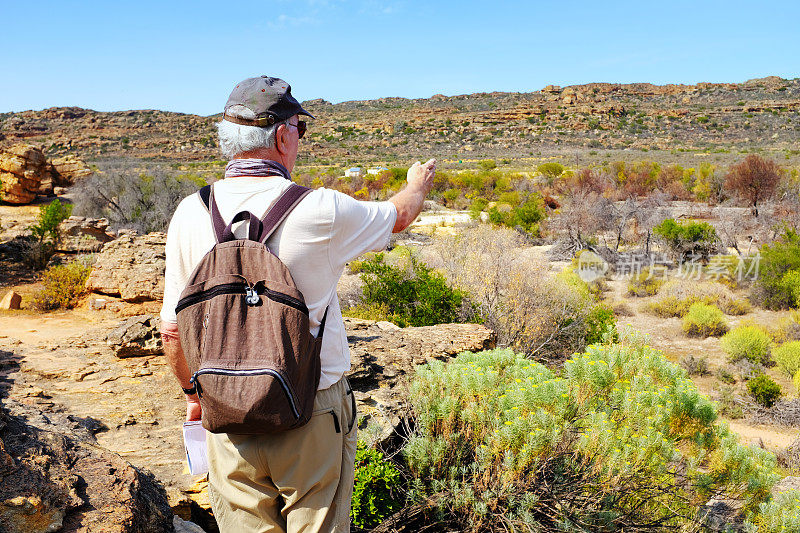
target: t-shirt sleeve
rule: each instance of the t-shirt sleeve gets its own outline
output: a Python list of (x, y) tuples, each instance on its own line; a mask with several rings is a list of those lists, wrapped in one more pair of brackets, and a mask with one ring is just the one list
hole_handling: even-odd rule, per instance
[(391, 232), (395, 224), (397, 215), (396, 207), (390, 201), (378, 202), (359, 201), (343, 193), (335, 192), (334, 197), (334, 212), (329, 251), (329, 259), (331, 267), (335, 272), (342, 269), (346, 263), (368, 251), (385, 249), (388, 245)]

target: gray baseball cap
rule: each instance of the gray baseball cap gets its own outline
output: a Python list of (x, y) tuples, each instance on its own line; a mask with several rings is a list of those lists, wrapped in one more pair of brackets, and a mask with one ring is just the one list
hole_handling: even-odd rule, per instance
[(291, 94), (291, 88), (289, 84), (281, 79), (268, 76), (262, 76), (246, 79), (238, 83), (230, 95), (225, 107), (223, 119), (239, 124), (265, 127), (287, 119), (297, 114), (306, 115), (313, 118)]

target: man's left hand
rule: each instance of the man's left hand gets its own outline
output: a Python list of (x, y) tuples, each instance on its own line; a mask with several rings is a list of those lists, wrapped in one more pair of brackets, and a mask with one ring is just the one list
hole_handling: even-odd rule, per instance
[(202, 411), (201, 405), (195, 394), (192, 396), (187, 396), (187, 410), (186, 421), (196, 421), (201, 419)]

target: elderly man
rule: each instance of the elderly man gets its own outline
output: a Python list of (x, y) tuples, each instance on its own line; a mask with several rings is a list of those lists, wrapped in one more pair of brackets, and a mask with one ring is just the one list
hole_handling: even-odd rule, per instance
[[(353, 484), (356, 442), (355, 401), (345, 375), (350, 367), (350, 354), (335, 287), (346, 263), (367, 251), (387, 247), (390, 232), (400, 232), (415, 220), (432, 185), (435, 172), (435, 159), (424, 164), (416, 163), (408, 170), (407, 186), (387, 202), (362, 202), (335, 191), (320, 188), (306, 195), (267, 241), (267, 246), (287, 266), (308, 307), (311, 334), (317, 335), (323, 322), (320, 378), (310, 422), (298, 428), (266, 435), (208, 434), (210, 498), (216, 519), (222, 532), (316, 532), (349, 531), (349, 515)], [(230, 160), (223, 179), (214, 184), (214, 199), (225, 223), (242, 210), (261, 216), (291, 184), (290, 177), (306, 127), (299, 115), (312, 116), (292, 97), (290, 86), (281, 79), (264, 76), (241, 81), (231, 93), (218, 129), (221, 152)], [(187, 420), (200, 420), (202, 411), (177, 334), (176, 304), (194, 268), (216, 243), (212, 220), (199, 194), (186, 197), (177, 208), (168, 229), (165, 292), (162, 313), (162, 331), (168, 360), (187, 397)], [(233, 227), (235, 238), (247, 238), (247, 227), (241, 224)]]

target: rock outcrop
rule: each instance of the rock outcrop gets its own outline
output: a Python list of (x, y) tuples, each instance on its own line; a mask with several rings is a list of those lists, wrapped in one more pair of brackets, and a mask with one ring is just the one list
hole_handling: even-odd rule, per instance
[(14, 204), (26, 204), (32, 202), (43, 189), (52, 191), (52, 176), (49, 170), (45, 156), (39, 149), (31, 145), (20, 144), (15, 145), (0, 153), (0, 200)]
[(108, 334), (107, 342), (118, 358), (155, 355), (164, 353), (159, 330), (159, 322), (157, 318), (151, 315), (138, 315), (126, 319)]
[(90, 176), (93, 172), (86, 163), (72, 154), (53, 159), (50, 163), (54, 182), (54, 186), (66, 187), (74, 184), (81, 179)]
[(77, 532), (138, 533), (157, 533), (173, 531), (173, 514), (163, 489), (151, 475), (132, 466), (118, 455), (96, 446), (92, 436), (93, 421), (67, 415), (45, 414), (29, 406), (7, 401), (0, 415), (0, 530), (18, 533)]
[(109, 221), (106, 219), (97, 219), (74, 216), (70, 216), (69, 218), (62, 222), (59, 228), (63, 237), (59, 247), (59, 252), (77, 253), (95, 253), (100, 251), (103, 247), (105, 243), (112, 241), (116, 237), (109, 231)]
[(143, 302), (163, 299), (166, 234), (157, 232), (139, 236), (136, 232), (125, 232), (115, 240), (105, 245), (100, 253), (96, 256), (92, 271), (87, 281), (87, 289), (92, 292), (121, 297), (125, 302)]
[(29, 144), (17, 144), (0, 153), (0, 181), (3, 185), (0, 189), (0, 200), (15, 204), (26, 204), (31, 202), (39, 195), (52, 195), (56, 187), (66, 187), (74, 184), (77, 180), (92, 174), (92, 170), (82, 161), (73, 155), (66, 155), (48, 162), (43, 152), (38, 148)]

